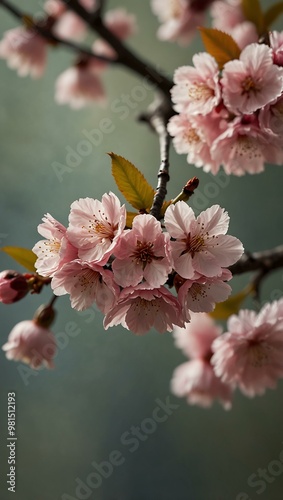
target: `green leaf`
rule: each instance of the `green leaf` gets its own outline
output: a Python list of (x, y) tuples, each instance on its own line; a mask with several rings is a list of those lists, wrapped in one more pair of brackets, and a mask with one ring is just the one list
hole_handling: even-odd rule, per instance
[(220, 70), (223, 68), (224, 64), (231, 60), (238, 59), (240, 55), (241, 51), (239, 47), (233, 38), (228, 34), (221, 31), (217, 29), (207, 28), (200, 28), (201, 37), (207, 52), (215, 58), (218, 64)]
[(264, 17), (262, 9), (259, 0), (242, 0), (241, 4), (242, 6), (243, 13), (246, 19), (247, 20), (253, 23), (256, 27), (258, 34), (261, 35), (263, 34), (265, 29), (264, 22)]
[(108, 153), (112, 160), (112, 174), (119, 189), (129, 203), (137, 210), (143, 210), (151, 207), (154, 195), (154, 190), (146, 180), (142, 173), (130, 162), (121, 156), (112, 153)]
[(34, 265), (37, 259), (37, 256), (29, 249), (19, 247), (7, 246), (6, 247), (2, 247), (0, 250), (4, 251), (7, 254), (28, 270), (32, 272), (36, 272), (35, 265)]
[(216, 304), (215, 310), (208, 314), (213, 318), (217, 320), (225, 320), (229, 318), (233, 314), (237, 314), (240, 309), (242, 304), (246, 298), (253, 290), (252, 286), (248, 285), (250, 286), (245, 287), (241, 292), (232, 296), (224, 302)]
[(283, 2), (280, 2), (268, 8), (266, 12), (264, 14), (264, 20), (266, 28), (269, 29), (272, 24), (283, 12)]

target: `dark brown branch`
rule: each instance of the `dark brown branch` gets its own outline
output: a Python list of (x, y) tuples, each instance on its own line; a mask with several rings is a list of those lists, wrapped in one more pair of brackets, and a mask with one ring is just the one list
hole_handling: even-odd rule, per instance
[(283, 267), (283, 244), (273, 249), (260, 252), (250, 253), (246, 253), (233, 265), (229, 268), (233, 275), (242, 274), (247, 272), (258, 271), (265, 275), (270, 272), (277, 269)]
[(170, 90), (173, 84), (172, 81), (161, 74), (148, 62), (143, 60), (138, 56), (137, 56), (122, 43), (103, 23), (100, 17), (94, 16), (96, 17), (91, 16), (87, 10), (76, 0), (63, 0), (67, 7), (71, 9), (85, 21), (91, 29), (104, 39), (114, 49), (118, 56), (117, 58), (117, 62), (130, 69), (141, 76), (146, 78), (160, 91), (165, 95), (168, 100), (170, 100)]
[(160, 156), (161, 162), (158, 174), (158, 182), (150, 213), (152, 215), (158, 219), (160, 219), (160, 214), (162, 205), (165, 199), (167, 192), (167, 188), (166, 190), (167, 183), (170, 179), (169, 172), (169, 158), (170, 140), (170, 136), (167, 130), (167, 123), (163, 116), (156, 115), (151, 118), (150, 123), (156, 132), (159, 138), (160, 150)]

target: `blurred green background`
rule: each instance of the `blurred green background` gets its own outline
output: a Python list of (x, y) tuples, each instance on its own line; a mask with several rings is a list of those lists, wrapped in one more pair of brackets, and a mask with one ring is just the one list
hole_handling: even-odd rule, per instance
[[(102, 315), (93, 308), (82, 315), (71, 309), (67, 296), (57, 302), (58, 315), (53, 329), (58, 338), (59, 346), (55, 370), (33, 372), (21, 364), (10, 362), (1, 354), (0, 373), (1, 475), (0, 498), (6, 500), (14, 494), (7, 492), (7, 393), (15, 390), (17, 399), (17, 490), (13, 497), (17, 500), (72, 500), (76, 499), (108, 500), (253, 500), (259, 497), (265, 500), (281, 500), (283, 496), (283, 473), (274, 466), (275, 472), (261, 494), (257, 494), (260, 488), (248, 484), (248, 478), (277, 459), (283, 447), (282, 401), (283, 386), (251, 401), (236, 392), (232, 411), (226, 412), (217, 404), (209, 411), (190, 406), (170, 395), (169, 383), (173, 369), (186, 358), (175, 348), (170, 334), (160, 335), (153, 332), (143, 337), (137, 337), (118, 327), (103, 331)], [(141, 102), (135, 100), (125, 120), (110, 105), (124, 94), (139, 95), (140, 79), (117, 68), (107, 72), (104, 79), (109, 101), (109, 108), (90, 107), (76, 112), (54, 103), (54, 80), (73, 60), (72, 54), (60, 49), (50, 49), (46, 76), (38, 82), (20, 78), (1, 61), (0, 93), (1, 97), (1, 207), (0, 244), (32, 247), (39, 238), (36, 227), (46, 211), (66, 225), (70, 205), (76, 198), (89, 196), (100, 199), (103, 193), (111, 190), (118, 193), (111, 175), (110, 161), (105, 152), (113, 151), (126, 157), (140, 168), (154, 186), (159, 162), (158, 141), (145, 125), (137, 123), (136, 118), (152, 100), (153, 94), (147, 89)], [(263, 174), (229, 179), (221, 186), (218, 180), (187, 164), (184, 157), (171, 153), (171, 180), (167, 196), (174, 197), (190, 177), (198, 175), (202, 183), (192, 203), (197, 212), (217, 203), (226, 208), (231, 216), (230, 233), (241, 239), (248, 250), (263, 250), (282, 243), (283, 226), (282, 209), (283, 167), (268, 166)], [(193, 53), (203, 49), (198, 36), (189, 48), (180, 49), (177, 45), (158, 42), (156, 38), (157, 20), (151, 13), (149, 1), (108, 1), (109, 9), (122, 5), (138, 16), (139, 32), (128, 44), (171, 76), (176, 67), (190, 63)], [(58, 177), (53, 162), (66, 163), (67, 148), (76, 150), (84, 137), (83, 130), (98, 129), (106, 116), (112, 120), (113, 133), (103, 135), (101, 143), (82, 159), (80, 165)], [(1, 305), (1, 344), (16, 322), (31, 318), (37, 305), (49, 299), (50, 291), (39, 297), (29, 296), (19, 303), (8, 306)], [(123, 436), (130, 436), (132, 427), (146, 424), (157, 406), (156, 399), (165, 402), (167, 397), (176, 407), (164, 422), (160, 422), (146, 440), (123, 444)], [(95, 476), (95, 488), (82, 490), (76, 497), (78, 478), (84, 483), (95, 470), (92, 464), (108, 461), (113, 450), (120, 450), (120, 466), (115, 466), (112, 473), (101, 481)], [(265, 280), (262, 299), (268, 301), (283, 296), (283, 270)], [(16, 21), (1, 8), (0, 13), (0, 33), (17, 25)], [(42, 1), (26, 0), (20, 6), (33, 13), (42, 11)], [(0, 254), (1, 269), (22, 269), (7, 256)], [(234, 290), (240, 290), (247, 280), (247, 276), (233, 280)]]

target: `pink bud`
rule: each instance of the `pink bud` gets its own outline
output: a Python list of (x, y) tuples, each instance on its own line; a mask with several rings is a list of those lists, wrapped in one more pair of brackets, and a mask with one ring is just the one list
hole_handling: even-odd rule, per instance
[(6, 304), (10, 304), (17, 301), (21, 300), (29, 291), (29, 286), (27, 280), (25, 276), (15, 271), (11, 270), (5, 270), (0, 273), (0, 302)]

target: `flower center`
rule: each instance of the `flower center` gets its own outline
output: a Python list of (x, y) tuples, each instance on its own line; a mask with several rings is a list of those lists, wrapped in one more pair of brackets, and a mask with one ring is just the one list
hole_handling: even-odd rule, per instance
[(206, 100), (214, 96), (214, 93), (212, 89), (208, 87), (205, 83), (197, 83), (199, 84), (194, 84), (189, 86), (188, 91), (188, 95), (192, 100), (197, 101)]
[(170, 15), (167, 17), (172, 18), (176, 18), (178, 19), (182, 13), (182, 9), (180, 5), (179, 0), (171, 0), (170, 11)]
[(191, 255), (193, 259), (195, 254), (195, 253), (200, 251), (203, 248), (204, 244), (204, 239), (202, 235), (197, 235), (191, 236), (191, 233), (189, 233), (187, 237), (186, 245), (187, 249), (187, 253), (188, 251)]
[[(61, 241), (57, 240), (53, 239), (55, 240), (48, 240), (44, 241), (44, 245), (47, 247), (46, 250), (41, 250), (42, 253), (45, 253), (46, 251), (57, 254), (60, 252), (61, 245)], [(38, 248), (42, 248), (41, 246)]]
[(138, 240), (136, 245), (136, 249), (132, 255), (133, 259), (138, 264), (142, 264), (143, 268), (145, 268), (146, 264), (150, 264), (154, 258), (154, 254), (152, 249), (153, 247), (153, 243), (149, 242), (142, 242)]
[(247, 76), (242, 82), (241, 84), (242, 90), (242, 95), (244, 94), (248, 94), (251, 92), (257, 93), (260, 89), (257, 85), (256, 83), (251, 76)]
[(189, 128), (184, 135), (184, 139), (190, 144), (200, 143), (200, 138), (197, 133), (195, 129), (193, 128)]
[(95, 236), (101, 239), (102, 240), (106, 239), (110, 239), (112, 241), (115, 235), (115, 230), (117, 230), (117, 224), (115, 227), (108, 221), (106, 215), (102, 214), (104, 216), (104, 220), (97, 218), (95, 214), (94, 213), (93, 218), (94, 219), (89, 219), (89, 224), (87, 227), (83, 226), (83, 228), (87, 228), (89, 234), (94, 233), (91, 237), (95, 237)]
[(78, 279), (79, 282), (78, 285), (81, 289), (82, 292), (91, 287), (97, 282), (98, 277), (99, 273), (96, 272), (91, 269), (85, 269), (79, 274)]
[(204, 286), (198, 283), (194, 283), (189, 290), (189, 295), (190, 293), (193, 302), (198, 301), (198, 302), (202, 299), (206, 298), (207, 296), (207, 294)]
[(260, 368), (267, 365), (269, 361), (269, 355), (271, 350), (272, 350), (271, 346), (264, 343), (255, 343), (251, 341), (249, 345), (249, 360), (251, 365), (256, 368)]
[(257, 158), (261, 158), (262, 155), (256, 142), (254, 141), (250, 138), (246, 136), (239, 136), (237, 140), (236, 148), (236, 152), (237, 156), (241, 157), (245, 156), (252, 160), (253, 159)]

